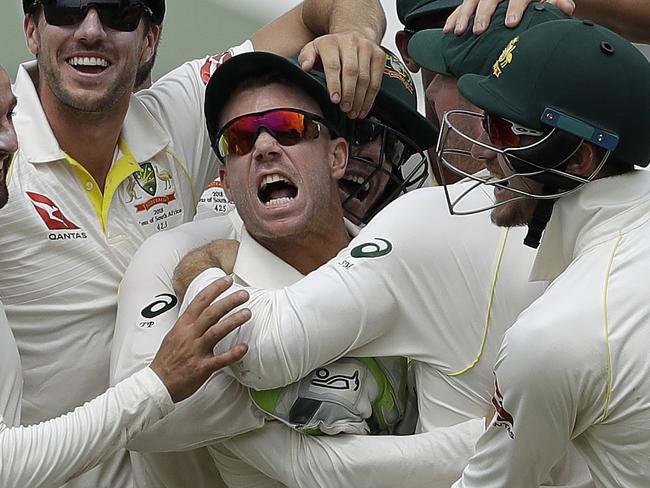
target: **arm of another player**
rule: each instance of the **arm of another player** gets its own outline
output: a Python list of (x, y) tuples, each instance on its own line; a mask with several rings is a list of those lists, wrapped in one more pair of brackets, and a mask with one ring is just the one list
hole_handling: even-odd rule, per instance
[(311, 70), (319, 60), (324, 69), (332, 102), (341, 104), (341, 109), (352, 117), (365, 116), (369, 112), (381, 84), (385, 55), (379, 44), (385, 31), (386, 21), (380, 2), (376, 0), (305, 0), (305, 2), (256, 32), (251, 39), (256, 50), (266, 50), (289, 56), (301, 50), (299, 60), (305, 70)]
[[(509, 486), (525, 487), (540, 486), (547, 480), (551, 470), (563, 456), (581, 423), (578, 416), (582, 392), (584, 388), (580, 379), (574, 376), (575, 367), (573, 358), (561, 352), (566, 347), (559, 339), (552, 337), (541, 338), (544, 328), (525, 323), (531, 328), (513, 326), (506, 335), (495, 368), (495, 392), (492, 400), (496, 413), (490, 425), (476, 445), (476, 453), (453, 488), (487, 488)], [(537, 344), (531, 346), (533, 336)]]
[(184, 299), (189, 284), (201, 273), (205, 270), (212, 267), (221, 269), (224, 273), (229, 274), (233, 272), (234, 265), (239, 247), (239, 242), (234, 240), (224, 239), (219, 239), (189, 253), (175, 269), (172, 283), (176, 294), (181, 301)]
[(231, 280), (227, 278), (212, 285), (193, 302), (164, 341), (150, 368), (137, 373), (85, 405), (64, 416), (29, 427), (8, 428), (0, 424), (0, 486), (6, 488), (58, 486), (100, 463), (126, 444), (131, 437), (172, 411), (175, 403), (187, 398), (215, 371), (241, 358), (247, 350), (245, 345), (238, 345), (222, 355), (214, 356), (213, 347), (220, 339), (249, 318), (249, 312), (241, 311), (214, 325), (225, 314), (245, 301), (246, 295), (231, 294), (232, 299), (208, 306), (221, 293), (230, 285)]
[(300, 433), (276, 422), (266, 424), (262, 429), (225, 441), (223, 446), (230, 450), (233, 454), (270, 477), (290, 487), (310, 488), (314, 486), (386, 487), (417, 488), (424, 486), (431, 488), (447, 488), (458, 478), (473, 452), (476, 441), (484, 431), (482, 418), (425, 433), (406, 436), (363, 436), (357, 435), (311, 436)]
[[(613, 2), (605, 0), (549, 0), (547, 2), (555, 5), (568, 15), (574, 15), (579, 18), (589, 19), (601, 24), (617, 32), (623, 36), (633, 41), (646, 43), (650, 42), (650, 2), (646, 0), (624, 0)], [(471, 16), (476, 13), (473, 31), (477, 35), (485, 31), (488, 26), (493, 13), (497, 5), (501, 0), (465, 0), (449, 17), (444, 28), (445, 32), (453, 31), (457, 34), (461, 34), (466, 30)], [(506, 26), (513, 27), (519, 23), (526, 8), (533, 0), (510, 0), (506, 17)]]

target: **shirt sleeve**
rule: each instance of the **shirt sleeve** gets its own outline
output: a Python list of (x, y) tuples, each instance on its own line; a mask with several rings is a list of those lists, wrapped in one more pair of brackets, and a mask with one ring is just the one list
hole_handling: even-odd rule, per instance
[[(121, 284), (118, 299), (118, 311), (111, 360), (111, 380), (112, 384), (145, 367), (151, 362), (164, 338), (174, 325), (179, 315), (179, 304), (172, 287), (173, 272), (182, 257), (191, 250), (215, 239), (237, 238), (238, 232), (229, 216), (219, 216), (206, 220), (185, 224), (172, 231), (158, 234), (147, 240), (134, 256)], [(147, 429), (129, 442), (128, 449), (144, 452), (160, 452), (179, 451), (197, 448), (259, 427), (263, 424), (262, 416), (251, 404), (247, 390), (223, 372), (217, 372), (192, 396), (178, 403), (170, 416)]]
[(239, 54), (254, 51), (251, 41), (247, 40), (241, 44), (218, 54), (187, 62), (163, 76), (149, 89), (138, 92), (137, 96), (171, 136), (173, 153), (177, 160), (185, 165), (198, 196), (204, 188), (216, 175), (217, 160), (210, 146), (204, 115), (205, 88), (213, 73), (227, 60)]
[(165, 386), (153, 371), (147, 368), (127, 379), (90, 402), (61, 417), (28, 427), (7, 428), (4, 422), (0, 428), (0, 485), (5, 488), (40, 487), (57, 486), (95, 466), (126, 445), (127, 441), (147, 426), (160, 419), (173, 410), (174, 406)]
[[(227, 369), (244, 384), (255, 389), (272, 389), (295, 382), (317, 368), (344, 356), (360, 357), (405, 356), (431, 364), (443, 371), (457, 371), (473, 361), (475, 353), (467, 344), (480, 344), (488, 293), (493, 279), (495, 258), (504, 232), (482, 215), (460, 219), (449, 216), (444, 200), (444, 193), (429, 188), (412, 192), (398, 199), (381, 212), (332, 260), (289, 287), (273, 291), (250, 289), (251, 298), (246, 305), (252, 312), (252, 319), (220, 342), (216, 351), (222, 352), (239, 342), (248, 343), (249, 351), (241, 361)], [(207, 270), (190, 285), (185, 301), (191, 299), (204, 287), (223, 274), (214, 270)], [(463, 296), (463, 307), (450, 307), (448, 303)], [(433, 225), (414, 225), (413, 222), (439, 222), (445, 231)], [(464, 324), (461, 331), (452, 324)], [(456, 238), (467, 235), (467, 240)]]
[(547, 482), (552, 469), (567, 451), (572, 439), (580, 433), (581, 392), (585, 391), (585, 377), (574, 374), (578, 367), (576, 363), (586, 359), (576, 359), (579, 348), (565, 341), (566, 336), (554, 336), (537, 324), (524, 322), (515, 324), (506, 335), (495, 368), (495, 392), (492, 402), (497, 412), (491, 424), (477, 444), (477, 452), (471, 459), (461, 478), (453, 487), (458, 488), (480, 487), (485, 488), (511, 486), (526, 488), (539, 486)]
[(357, 435), (319, 436), (304, 435), (275, 422), (267, 424), (263, 429), (226, 441), (223, 445), (236, 456), (270, 477), (290, 487), (338, 486), (404, 488), (413, 487), (446, 488), (459, 476), (474, 450), (474, 444), (483, 431), (483, 419), (475, 419), (457, 425), (411, 436), (361, 436)]

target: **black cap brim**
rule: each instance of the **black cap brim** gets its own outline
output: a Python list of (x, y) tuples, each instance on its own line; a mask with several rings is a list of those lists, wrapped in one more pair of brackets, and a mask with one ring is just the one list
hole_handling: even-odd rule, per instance
[(326, 108), (331, 106), (329, 95), (323, 85), (293, 61), (282, 56), (266, 52), (251, 52), (238, 55), (230, 59), (217, 69), (211, 78), (206, 88), (204, 111), (209, 135), (211, 142), (214, 146), (216, 135), (220, 128), (219, 120), (223, 109), (235, 90), (243, 80), (271, 72), (280, 73), (293, 83), (302, 89), (316, 101), (325, 112)]

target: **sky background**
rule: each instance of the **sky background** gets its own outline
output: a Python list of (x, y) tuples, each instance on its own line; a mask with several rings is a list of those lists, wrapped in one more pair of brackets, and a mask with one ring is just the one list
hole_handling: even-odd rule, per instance
[[(153, 77), (158, 77), (179, 65), (184, 61), (221, 52), (232, 46), (242, 42), (261, 26), (298, 4), (300, 0), (167, 0), (167, 13), (162, 43)], [(23, 16), (21, 0), (1, 0), (0, 11), (0, 60), (13, 80), (19, 63), (32, 58), (26, 46), (22, 28)], [(387, 15), (388, 25), (383, 44), (397, 54), (397, 50), (394, 43), (394, 34), (400, 27), (395, 10), (395, 0), (381, 0)], [(420, 101), (419, 106), (422, 111), (423, 104), (420, 82), (416, 80)], [(641, 49), (650, 58), (650, 46), (645, 46)]]

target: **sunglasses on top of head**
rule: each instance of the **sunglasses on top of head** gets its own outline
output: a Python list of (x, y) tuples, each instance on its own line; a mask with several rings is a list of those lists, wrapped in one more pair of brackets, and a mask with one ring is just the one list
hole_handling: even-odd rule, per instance
[(525, 127), (505, 119), (486, 112), (483, 117), (482, 122), (483, 128), (493, 144), (500, 148), (517, 147), (524, 145), (521, 141), (521, 136), (538, 137), (542, 137), (546, 133)]
[(293, 146), (304, 140), (311, 140), (319, 138), (322, 126), (328, 129), (333, 138), (335, 133), (323, 118), (315, 114), (291, 108), (278, 108), (257, 113), (247, 114), (235, 118), (226, 123), (219, 131), (215, 140), (215, 151), (220, 160), (225, 161), (226, 156), (235, 155), (242, 156), (251, 152), (262, 129), (270, 133), (278, 143), (284, 146)]
[(138, 26), (143, 16), (153, 16), (153, 11), (140, 0), (35, 0), (34, 6), (42, 5), (46, 23), (56, 26), (67, 26), (79, 24), (84, 20), (90, 8), (95, 8), (103, 25), (114, 30), (126, 32), (134, 31)]

